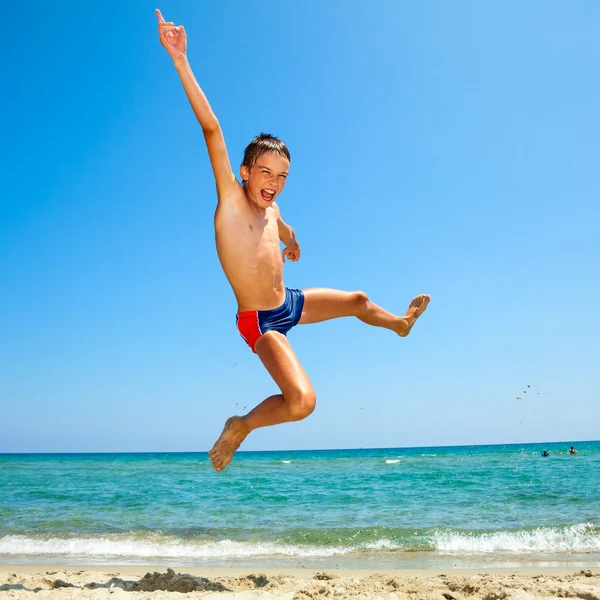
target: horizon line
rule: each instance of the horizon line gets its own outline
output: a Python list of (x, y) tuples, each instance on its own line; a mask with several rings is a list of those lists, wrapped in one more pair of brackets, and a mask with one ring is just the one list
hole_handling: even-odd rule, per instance
[[(596, 443), (600, 442), (600, 440), (570, 440), (568, 441), (560, 440), (558, 441), (526, 442), (494, 443), (488, 444), (466, 444), (433, 446), (429, 445), (423, 446), (385, 447), (329, 448), (297, 449), (253, 450), (238, 450), (236, 454), (266, 453), (283, 452), (316, 452), (339, 451), (372, 450), (405, 450), (431, 448), (460, 448), (475, 447), (498, 446), (523, 446), (553, 444)], [(163, 450), (161, 451), (64, 451), (42, 452), (0, 452), (0, 456), (19, 455), (63, 455), (68, 454), (72, 455), (127, 454), (207, 454), (209, 451), (192, 450), (194, 451), (173, 451)]]

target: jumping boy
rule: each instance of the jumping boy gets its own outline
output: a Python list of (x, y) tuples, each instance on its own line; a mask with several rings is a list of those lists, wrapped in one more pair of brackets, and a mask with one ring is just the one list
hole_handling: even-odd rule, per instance
[[(295, 263), (300, 257), (300, 248), (293, 229), (283, 221), (275, 200), (284, 188), (290, 165), (290, 154), (285, 144), (273, 136), (261, 134), (247, 146), (240, 169), (241, 185), (232, 171), (220, 125), (194, 76), (186, 56), (187, 39), (184, 28), (165, 21), (157, 8), (159, 40), (172, 59), (192, 108), (202, 128), (216, 183), (218, 201), (214, 220), (217, 252), (224, 272), (233, 290), (238, 304), (237, 325), (239, 332), (253, 352), (257, 354), (282, 393), (268, 397), (245, 416), (234, 416), (228, 419), (220, 436), (209, 453), (210, 459), (216, 471), (221, 471), (228, 465), (237, 449), (249, 433), (257, 428), (304, 419), (313, 412), (317, 400), (310, 381), (286, 337), (287, 332), (295, 325), (313, 323), (340, 317), (353, 316), (370, 325), (387, 328), (402, 336), (407, 336), (419, 316), (425, 311), (430, 299), (429, 295), (420, 295), (413, 299), (403, 317), (391, 314), (375, 304), (361, 291), (349, 292), (320, 288), (301, 290), (285, 288), (283, 281), (283, 264), (286, 258)], [(286, 247), (280, 253), (280, 240)]]

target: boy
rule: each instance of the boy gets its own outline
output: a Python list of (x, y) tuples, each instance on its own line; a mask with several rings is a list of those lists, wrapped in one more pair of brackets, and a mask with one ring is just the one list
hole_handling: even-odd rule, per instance
[[(186, 57), (187, 40), (184, 28), (165, 21), (157, 8), (159, 40), (173, 60), (192, 108), (202, 128), (216, 182), (218, 202), (215, 215), (216, 246), (220, 262), (238, 303), (237, 325), (239, 332), (253, 352), (257, 354), (282, 392), (265, 400), (244, 416), (234, 416), (228, 419), (220, 436), (209, 453), (215, 471), (222, 471), (228, 464), (245, 437), (254, 429), (304, 419), (314, 411), (316, 399), (312, 385), (285, 335), (296, 324), (307, 324), (345, 316), (353, 316), (370, 325), (387, 328), (404, 337), (408, 334), (418, 317), (425, 311), (430, 299), (429, 295), (420, 295), (413, 299), (406, 313), (401, 317), (392, 314), (371, 302), (363, 291), (349, 292), (318, 288), (303, 290), (287, 289), (283, 282), (283, 264), (286, 258), (294, 262), (300, 259), (300, 248), (293, 229), (283, 221), (275, 200), (284, 187), (290, 164), (290, 154), (284, 143), (270, 135), (262, 134), (253, 140), (246, 149), (240, 171), (242, 185), (238, 182), (231, 168), (219, 123), (195, 78)], [(286, 246), (280, 254), (280, 241)]]

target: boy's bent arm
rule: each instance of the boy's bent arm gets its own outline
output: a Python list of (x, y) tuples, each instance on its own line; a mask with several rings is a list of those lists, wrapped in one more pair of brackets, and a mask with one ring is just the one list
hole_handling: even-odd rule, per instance
[(187, 59), (187, 37), (183, 26), (176, 26), (171, 22), (165, 22), (158, 8), (156, 12), (158, 20), (159, 38), (160, 42), (171, 57), (182, 82), (185, 92), (195, 114), (202, 128), (217, 187), (217, 192), (219, 200), (228, 195), (239, 185), (231, 168), (223, 135), (218, 121), (205, 95), (197, 82)]
[(287, 246), (293, 247), (298, 245), (295, 234), (293, 228), (283, 221), (280, 215), (277, 222), (280, 240)]
[(283, 221), (278, 206), (275, 205), (277, 212), (277, 221), (279, 237), (285, 246), (285, 247), (282, 253), (282, 261), (287, 258), (293, 262), (296, 262), (300, 257), (300, 247), (296, 238), (294, 229)]
[(276, 211), (277, 219), (278, 232), (280, 240), (287, 246), (294, 246), (298, 245), (293, 228), (289, 225), (283, 221), (279, 207), (276, 203), (273, 203), (273, 207)]
[(202, 129), (217, 186), (217, 193), (219, 200), (228, 195), (235, 187), (239, 185), (231, 168), (224, 138), (220, 125), (205, 95), (197, 82), (187, 59), (185, 58), (173, 61), (182, 82), (186, 95)]

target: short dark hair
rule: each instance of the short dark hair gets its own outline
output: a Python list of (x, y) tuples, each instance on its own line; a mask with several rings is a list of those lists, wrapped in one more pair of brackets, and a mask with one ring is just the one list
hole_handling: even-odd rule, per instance
[(246, 166), (249, 170), (253, 167), (259, 157), (270, 152), (275, 152), (291, 161), (289, 150), (283, 142), (273, 135), (265, 133), (261, 133), (260, 135), (254, 138), (250, 144), (245, 148), (242, 166)]

